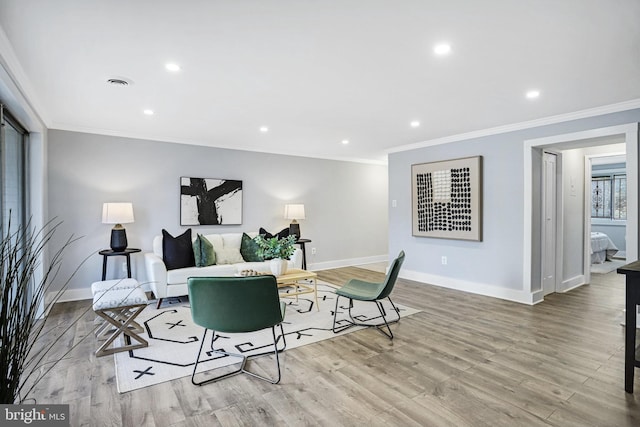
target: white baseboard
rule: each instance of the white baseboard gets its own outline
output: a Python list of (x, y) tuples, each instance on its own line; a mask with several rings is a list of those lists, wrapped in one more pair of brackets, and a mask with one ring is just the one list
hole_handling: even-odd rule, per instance
[(558, 287), (557, 291), (562, 293), (567, 292), (571, 290), (586, 284), (586, 279), (584, 275), (579, 275), (564, 281)]
[(527, 292), (522, 290), (510, 289), (482, 283), (463, 280), (403, 269), (400, 272), (400, 277), (406, 279), (451, 289), (512, 301), (525, 304), (532, 305), (541, 301), (540, 296), (535, 293)]
[[(58, 302), (67, 302), (80, 300), (91, 299), (93, 298), (92, 292), (90, 288), (83, 288), (81, 289), (69, 289), (65, 290), (57, 301)], [(47, 301), (51, 301), (54, 297), (54, 293), (49, 293), (47, 297)]]
[[(308, 263), (307, 269), (313, 271), (360, 265), (369, 264), (379, 262), (388, 262), (388, 255), (377, 255), (379, 256), (364, 257), (330, 261), (318, 263)], [(57, 302), (67, 302), (94, 298), (93, 297), (89, 284), (87, 288), (75, 289), (69, 289), (65, 290)], [(146, 292), (152, 291), (151, 290), (148, 284), (142, 284), (142, 289)], [(56, 293), (49, 293), (47, 296), (47, 301), (50, 302)]]
[[(535, 304), (543, 300), (542, 292), (531, 293), (520, 290), (509, 289), (481, 283), (473, 282), (408, 270), (401, 270), (400, 277), (410, 280), (481, 295), (498, 298), (530, 305)], [(388, 255), (379, 255), (377, 256), (347, 259), (308, 264), (308, 269), (313, 271), (368, 264), (388, 261)], [(79, 289), (69, 289), (65, 291), (57, 302), (65, 302), (88, 299), (92, 299), (92, 295), (90, 287)], [(143, 288), (146, 292), (150, 290), (148, 284), (143, 284)], [(50, 294), (47, 297), (49, 302), (54, 295)]]
[(375, 256), (338, 260), (322, 262), (318, 263), (308, 263), (307, 269), (313, 271), (353, 266), (368, 264), (379, 262), (388, 262), (388, 254)]
[(543, 301), (544, 299), (544, 294), (543, 290), (537, 290), (539, 291), (535, 291), (531, 294), (533, 295), (532, 301), (533, 299), (533, 305), (537, 304)]

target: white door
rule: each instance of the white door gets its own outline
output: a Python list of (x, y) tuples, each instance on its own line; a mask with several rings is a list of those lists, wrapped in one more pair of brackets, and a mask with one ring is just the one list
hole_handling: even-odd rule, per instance
[(543, 222), (542, 227), (542, 279), (543, 295), (547, 295), (556, 291), (556, 255), (557, 205), (557, 189), (556, 166), (557, 156), (550, 153), (543, 153), (543, 195), (542, 218)]

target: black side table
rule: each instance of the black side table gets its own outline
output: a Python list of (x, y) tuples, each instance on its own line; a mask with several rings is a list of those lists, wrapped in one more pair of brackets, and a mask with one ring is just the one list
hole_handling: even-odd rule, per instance
[(125, 256), (126, 258), (127, 272), (128, 278), (131, 278), (131, 273), (130, 254), (135, 253), (141, 252), (141, 249), (135, 248), (128, 248), (122, 251), (116, 251), (109, 249), (99, 251), (99, 254), (103, 256), (102, 278), (103, 282), (106, 278), (107, 259), (111, 256)]
[(636, 261), (616, 269), (617, 273), (626, 275), (625, 308), (626, 306), (625, 317), (625, 391), (628, 393), (633, 393), (634, 385), (634, 372), (635, 368), (640, 367), (640, 361), (636, 359), (636, 331), (637, 307), (640, 303), (640, 261)]
[(299, 238), (295, 243), (300, 245), (303, 254), (302, 267), (303, 270), (306, 270), (307, 266), (306, 259), (306, 250), (305, 245), (306, 243), (310, 243), (313, 241), (309, 239), (305, 239)]

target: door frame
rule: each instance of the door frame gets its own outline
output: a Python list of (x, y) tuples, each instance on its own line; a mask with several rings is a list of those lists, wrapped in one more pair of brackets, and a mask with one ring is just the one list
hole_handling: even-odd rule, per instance
[(639, 123), (632, 123), (540, 138), (525, 140), (523, 153), (524, 163), (523, 213), (524, 217), (523, 256), (523, 290), (531, 294), (531, 301), (534, 305), (544, 300), (541, 283), (533, 283), (532, 276), (534, 269), (540, 272), (541, 265), (534, 264), (533, 249), (534, 239), (538, 239), (540, 230), (534, 230), (533, 217), (534, 196), (533, 191), (534, 150), (560, 148), (564, 149), (598, 145), (598, 141), (603, 141), (617, 137), (626, 144), (627, 174), (627, 205), (628, 213), (626, 235), (628, 260), (636, 260), (638, 256), (638, 190), (639, 186), (638, 177), (638, 135)]
[[(563, 222), (564, 212), (563, 193), (564, 189), (563, 185), (562, 164), (562, 152), (548, 149), (542, 149), (543, 160), (542, 158), (543, 173), (542, 176), (544, 181), (547, 172), (544, 172), (544, 154), (550, 154), (556, 157), (555, 165), (555, 228), (554, 243), (556, 256), (555, 259), (555, 268), (553, 288), (553, 292), (558, 292), (560, 288), (561, 279), (563, 271)], [(542, 222), (544, 225), (545, 199), (545, 192), (546, 186), (542, 184), (541, 205), (542, 212), (541, 216)], [(545, 230), (545, 226), (541, 226), (541, 249), (545, 247), (545, 241), (546, 237)], [(544, 258), (544, 254), (541, 257), (541, 279), (544, 280), (543, 276)], [(544, 281), (541, 285), (541, 289), (544, 295)]]

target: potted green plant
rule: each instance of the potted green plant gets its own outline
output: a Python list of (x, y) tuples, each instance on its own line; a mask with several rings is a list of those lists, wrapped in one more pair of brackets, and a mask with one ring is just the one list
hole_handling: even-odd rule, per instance
[(266, 239), (261, 234), (254, 239), (258, 246), (257, 254), (267, 260), (271, 260), (270, 265), (271, 270), (274, 275), (279, 276), (285, 274), (287, 269), (287, 261), (292, 256), (295, 251), (296, 236), (290, 236), (280, 239), (274, 237)]

